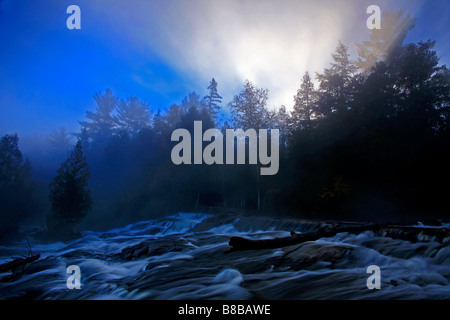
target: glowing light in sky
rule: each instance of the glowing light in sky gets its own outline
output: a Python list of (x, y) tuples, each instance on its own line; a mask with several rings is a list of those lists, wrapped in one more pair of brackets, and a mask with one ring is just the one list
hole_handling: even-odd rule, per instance
[[(211, 77), (215, 77), (219, 82), (224, 98), (231, 99), (246, 79), (270, 90), (270, 104), (278, 106), (283, 104), (290, 108), (293, 103), (293, 98), (304, 72), (321, 72), (330, 60), (330, 53), (334, 51), (340, 39), (351, 48), (355, 43), (366, 39), (368, 35), (366, 24), (367, 15), (366, 10), (371, 1), (360, 1), (356, 2), (329, 0), (308, 1), (290, 0), (279, 1), (267, 0), (229, 0), (225, 1), (183, 0), (175, 1), (130, 2), (109, 6), (107, 1), (90, 3), (99, 11), (107, 12), (106, 16), (116, 16), (117, 20), (111, 21), (111, 27), (142, 50), (156, 52), (169, 64), (182, 71), (187, 81), (191, 81), (193, 88), (204, 87)], [(417, 7), (417, 2), (409, 1), (407, 7), (411, 10)]]
[[(366, 23), (368, 6), (375, 3), (371, 0), (161, 0), (144, 1), (76, 0), (81, 10), (82, 24), (81, 30), (67, 30), (66, 24), (68, 1), (46, 1), (30, 0), (25, 3), (7, 0), (0, 1), (0, 40), (3, 44), (0, 57), (0, 133), (16, 132), (34, 135), (36, 131), (44, 135), (62, 124), (72, 131), (79, 130), (77, 120), (82, 120), (86, 112), (94, 107), (93, 95), (108, 88), (121, 98), (133, 95), (145, 100), (156, 110), (177, 103), (192, 90), (203, 96), (212, 77), (217, 79), (224, 106), (241, 90), (246, 79), (252, 81), (256, 86), (269, 89), (269, 107), (286, 106), (288, 110), (292, 109), (294, 96), (306, 70), (313, 76), (328, 66), (339, 40), (349, 47), (351, 55), (355, 58), (356, 50), (355, 43), (367, 40), (369, 35)], [(376, 0), (382, 10), (399, 10), (419, 18), (418, 26), (413, 30), (411, 41), (432, 39), (437, 41), (436, 49), (442, 58), (441, 63), (450, 63), (447, 54), (450, 44), (447, 15), (442, 13), (449, 7), (448, 1), (406, 0)]]

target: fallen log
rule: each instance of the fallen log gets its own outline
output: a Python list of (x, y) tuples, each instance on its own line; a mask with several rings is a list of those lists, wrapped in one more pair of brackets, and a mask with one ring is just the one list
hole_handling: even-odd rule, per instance
[(359, 233), (365, 231), (375, 231), (380, 230), (382, 226), (378, 224), (370, 224), (366, 225), (354, 226), (345, 225), (334, 227), (323, 227), (316, 231), (298, 234), (292, 232), (290, 237), (267, 239), (262, 239), (258, 240), (239, 237), (231, 237), (228, 244), (232, 247), (231, 251), (255, 250), (279, 248), (293, 245), (309, 241), (314, 241), (322, 238), (331, 237), (339, 233), (344, 232)]
[(450, 242), (450, 228), (431, 228), (427, 227), (407, 226), (389, 225), (381, 229), (380, 236), (389, 237), (395, 239), (400, 239), (412, 242), (425, 241), (436, 241), (444, 244)]
[(388, 237), (396, 239), (400, 239), (412, 242), (419, 242), (419, 235), (425, 238), (442, 243), (446, 243), (450, 241), (450, 228), (432, 228), (408, 226), (373, 224), (366, 225), (342, 225), (335, 227), (322, 227), (316, 231), (299, 234), (292, 232), (290, 237), (267, 239), (262, 239), (258, 240), (239, 237), (231, 237), (228, 244), (232, 247), (231, 251), (255, 250), (279, 248), (293, 245), (309, 241), (314, 241), (323, 238), (331, 237), (342, 232), (357, 233), (361, 233), (365, 231), (376, 231), (378, 236)]
[(26, 265), (39, 259), (40, 258), (40, 254), (36, 254), (28, 257), (20, 258), (16, 258), (11, 261), (4, 263), (0, 265), (0, 273), (10, 271), (14, 271), (19, 268), (22, 267), (26, 266)]

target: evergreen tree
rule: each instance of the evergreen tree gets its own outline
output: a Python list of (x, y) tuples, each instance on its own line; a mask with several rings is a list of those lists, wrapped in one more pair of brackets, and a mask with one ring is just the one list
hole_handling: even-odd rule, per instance
[(173, 103), (165, 115), (164, 117), (166, 124), (167, 122), (168, 129), (169, 131), (173, 130), (177, 127), (181, 120), (182, 116), (186, 113), (188, 109), (184, 112), (183, 108)]
[(276, 114), (275, 120), (276, 124), (276, 128), (279, 129), (280, 135), (280, 147), (283, 152), (286, 147), (287, 147), (287, 143), (290, 132), (290, 127), (291, 119), (284, 105), (282, 105), (279, 109)]
[(19, 139), (17, 134), (8, 135), (8, 134), (1, 137), (0, 142), (0, 193), (4, 193), (11, 187), (15, 185), (24, 183), (29, 178), (31, 169), (29, 162), (24, 159), (18, 145)]
[(191, 108), (194, 108), (200, 111), (201, 109), (206, 108), (206, 106), (205, 101), (201, 99), (199, 95), (195, 92), (191, 92), (182, 100), (181, 107), (183, 111), (183, 113), (187, 113)]
[(292, 116), (291, 120), (294, 130), (302, 128), (311, 128), (311, 123), (314, 118), (317, 118), (317, 93), (315, 89), (311, 78), (308, 72), (305, 72), (303, 77), (301, 86), (297, 93), (294, 97), (294, 107), (291, 116)]
[(162, 114), (160, 109), (158, 109), (157, 113), (154, 115), (153, 120), (153, 124), (152, 126), (155, 133), (159, 136), (161, 136), (168, 132), (168, 126)]
[(220, 103), (222, 102), (222, 98), (218, 93), (217, 89), (217, 85), (218, 85), (214, 78), (213, 77), (210, 83), (210, 84), (207, 89), (208, 89), (208, 95), (205, 96), (204, 99), (206, 102), (207, 109), (209, 113), (212, 118), (216, 117), (220, 110)]
[(398, 113), (405, 125), (405, 129), (409, 128), (415, 135), (427, 134), (434, 135), (438, 128), (443, 128), (446, 121), (444, 116), (448, 114), (449, 100), (449, 73), (446, 66), (439, 66), (439, 58), (433, 49), (435, 45), (435, 41), (428, 41), (409, 44), (404, 46), (402, 52), (394, 59), (392, 69), (396, 77), (395, 87), (397, 90)]
[(383, 12), (382, 27), (381, 29), (372, 29), (370, 35), (370, 40), (357, 44), (359, 56), (355, 64), (359, 69), (366, 72), (370, 71), (375, 67), (376, 63), (381, 61), (389, 63), (392, 57), (396, 55), (401, 47), (406, 36), (409, 31), (415, 27), (416, 20), (408, 15), (404, 17), (401, 11), (395, 12), (385, 11), (387, 12)]
[[(97, 104), (95, 112), (89, 111), (87, 112), (86, 117), (89, 121), (80, 121), (81, 128), (81, 132), (85, 131), (89, 138), (89, 142), (96, 144), (101, 144), (106, 142), (110, 138), (117, 128), (116, 127), (116, 120), (114, 119), (113, 112), (116, 108), (118, 104), (118, 98), (114, 96), (111, 90), (107, 88), (105, 94), (98, 93), (93, 96)], [(81, 133), (77, 135), (81, 139)]]
[(274, 123), (275, 113), (267, 109), (266, 105), (268, 97), (268, 89), (256, 88), (250, 81), (246, 80), (244, 86), (244, 90), (233, 98), (233, 99), (229, 104), (232, 114), (233, 121), (237, 127), (246, 130), (250, 128), (257, 130), (261, 129), (269, 129)]
[(91, 208), (92, 202), (88, 185), (88, 180), (90, 176), (90, 170), (82, 151), (82, 146), (79, 140), (69, 157), (61, 166), (57, 171), (58, 175), (53, 179), (49, 186), (49, 199), (51, 203), (51, 212), (47, 218), (47, 227), (55, 236), (64, 237), (69, 237), (73, 235), (73, 227), (83, 219)]
[(23, 219), (30, 215), (32, 211), (32, 199), (33, 185), (31, 181), (31, 166), (28, 160), (24, 159), (18, 145), (19, 139), (17, 134), (6, 134), (0, 138), (0, 239), (12, 235), (17, 232), (19, 226)]
[(84, 127), (83, 127), (80, 132), (81, 133), (76, 134), (78, 141), (80, 141), (84, 150), (88, 150), (90, 146), (91, 138), (90, 140), (89, 134), (86, 128)]
[(50, 145), (50, 152), (54, 157), (59, 158), (60, 155), (64, 155), (65, 158), (70, 151), (72, 144), (71, 138), (72, 138), (70, 134), (65, 127), (61, 126), (51, 132), (49, 136), (48, 141)]
[[(232, 101), (229, 104), (232, 114), (233, 121), (236, 127), (243, 130), (254, 129), (258, 135), (259, 129), (272, 129), (276, 124), (276, 112), (269, 110), (266, 106), (268, 95), (268, 89), (256, 88), (250, 81), (246, 80), (244, 86), (244, 90), (234, 97)], [(259, 211), (261, 207), (262, 192), (261, 187), (260, 169), (258, 164), (249, 176), (253, 176), (256, 172), (256, 207)]]
[(317, 74), (317, 78), (320, 83), (320, 96), (319, 111), (325, 116), (337, 111), (344, 111), (349, 109), (349, 103), (351, 102), (353, 91), (353, 77), (357, 70), (356, 66), (350, 61), (347, 47), (340, 41), (335, 51), (332, 55), (333, 61), (330, 68), (324, 70), (324, 74)]
[(118, 105), (117, 112), (117, 116), (114, 117), (116, 121), (119, 130), (123, 130), (132, 136), (138, 133), (142, 129), (150, 126), (150, 122), (151, 112), (148, 104), (135, 97), (131, 97), (125, 100), (121, 100)]

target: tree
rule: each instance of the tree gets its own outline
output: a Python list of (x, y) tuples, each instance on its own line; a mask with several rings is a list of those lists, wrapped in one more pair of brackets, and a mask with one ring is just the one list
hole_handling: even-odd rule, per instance
[[(113, 112), (116, 108), (118, 104), (118, 98), (114, 96), (111, 90), (107, 88), (105, 94), (98, 93), (93, 96), (97, 104), (95, 112), (89, 111), (87, 112), (86, 117), (89, 121), (80, 121), (81, 128), (81, 132), (85, 131), (84, 134), (87, 134), (91, 142), (96, 143), (105, 143), (116, 130), (116, 121), (113, 116)], [(79, 139), (81, 134), (78, 134)]]
[(152, 126), (155, 133), (159, 136), (161, 136), (167, 133), (168, 133), (168, 126), (159, 108), (157, 112), (155, 115), (154, 114)]
[(177, 127), (180, 122), (183, 115), (185, 113), (183, 109), (179, 106), (175, 104), (172, 104), (169, 109), (165, 115), (164, 118), (167, 124), (168, 129), (169, 131), (173, 130)]
[(439, 58), (433, 49), (435, 45), (435, 41), (427, 41), (409, 44), (403, 47), (401, 54), (393, 61), (394, 66), (392, 68), (395, 73), (396, 78), (395, 87), (397, 90), (398, 100), (398, 113), (403, 119), (406, 126), (417, 135), (424, 134), (429, 134), (434, 135), (437, 128), (443, 128), (445, 121), (445, 114), (448, 114), (449, 98), (449, 74), (446, 66), (439, 66)]
[[(196, 208), (199, 205), (201, 196), (209, 191), (209, 181), (213, 175), (211, 173), (215, 168), (205, 164), (185, 167), (176, 175), (179, 177), (178, 187), (181, 188), (181, 193), (186, 196), (191, 195)], [(209, 129), (214, 128), (214, 122), (206, 108), (198, 109), (194, 105), (182, 116), (178, 127), (188, 130), (193, 137), (194, 133), (194, 121), (202, 121), (202, 134)], [(191, 140), (191, 146), (193, 147), (195, 141)]]
[(355, 64), (359, 69), (365, 72), (369, 72), (375, 67), (376, 63), (381, 61), (388, 63), (399, 52), (397, 52), (401, 47), (406, 36), (409, 31), (415, 27), (416, 20), (408, 15), (404, 17), (401, 11), (395, 12), (387, 11), (383, 13), (382, 29), (372, 29), (370, 35), (370, 40), (357, 44), (359, 57)]
[(72, 144), (71, 138), (72, 138), (70, 134), (65, 127), (61, 126), (51, 132), (49, 136), (48, 141), (50, 145), (50, 152), (53, 156), (57, 158), (61, 155), (64, 155), (65, 158), (70, 151)]
[[(267, 109), (266, 105), (268, 97), (268, 89), (256, 88), (250, 81), (246, 80), (244, 86), (244, 90), (234, 97), (232, 101), (229, 104), (234, 124), (239, 128), (245, 130), (254, 129), (258, 135), (259, 129), (270, 129), (275, 125), (276, 117), (276, 112)], [(257, 195), (256, 206), (258, 210), (261, 208), (261, 188), (259, 171), (260, 171), (258, 163), (256, 166), (256, 181)]]
[(276, 114), (275, 120), (276, 124), (276, 128), (280, 130), (280, 146), (281, 150), (285, 150), (287, 146), (287, 143), (290, 132), (290, 127), (291, 119), (284, 105), (282, 105), (278, 110)]
[(79, 140), (69, 157), (61, 166), (57, 171), (58, 175), (53, 179), (49, 186), (49, 199), (51, 203), (51, 212), (47, 218), (47, 226), (50, 232), (57, 236), (66, 238), (73, 235), (73, 227), (83, 219), (91, 208), (92, 202), (88, 185), (88, 180), (90, 176), (90, 170), (82, 151), (82, 146)]
[(204, 100), (200, 98), (200, 96), (195, 92), (191, 92), (182, 100), (181, 107), (184, 113), (186, 113), (192, 108), (194, 108), (200, 111), (201, 109), (206, 108), (206, 105)]
[(119, 130), (123, 130), (132, 136), (138, 133), (142, 129), (150, 126), (150, 122), (151, 112), (149, 108), (148, 104), (135, 97), (131, 97), (125, 100), (121, 100), (118, 106), (117, 110), (117, 114), (114, 118), (117, 124)]
[(356, 66), (350, 61), (347, 47), (340, 41), (335, 51), (332, 55), (333, 61), (330, 68), (324, 70), (324, 74), (317, 74), (317, 78), (320, 83), (320, 93), (319, 111), (326, 116), (333, 112), (349, 110), (349, 104), (352, 98), (353, 88), (352, 89), (353, 76), (357, 70)]
[(292, 113), (292, 124), (294, 130), (302, 128), (311, 128), (311, 123), (314, 118), (317, 118), (317, 93), (315, 89), (311, 78), (308, 72), (305, 72), (302, 81), (301, 86), (297, 93), (294, 97), (294, 107)]
[(212, 118), (216, 117), (220, 110), (220, 103), (222, 102), (222, 98), (218, 93), (217, 89), (217, 85), (218, 85), (214, 78), (213, 77), (210, 83), (210, 84), (207, 89), (208, 89), (208, 95), (205, 96), (204, 99), (206, 102), (207, 109), (209, 113)]
[(31, 166), (28, 160), (25, 160), (18, 146), (19, 139), (17, 134), (6, 134), (0, 138), (0, 238), (4, 238), (17, 232), (19, 226), (23, 219), (29, 216), (32, 211), (32, 199), (33, 185), (31, 179)]
[(246, 130), (250, 128), (257, 130), (270, 128), (273, 123), (275, 117), (275, 113), (267, 109), (266, 105), (268, 97), (268, 89), (257, 88), (248, 80), (246, 80), (244, 86), (244, 90), (234, 97), (229, 106), (232, 112), (232, 117), (234, 122), (237, 127)]

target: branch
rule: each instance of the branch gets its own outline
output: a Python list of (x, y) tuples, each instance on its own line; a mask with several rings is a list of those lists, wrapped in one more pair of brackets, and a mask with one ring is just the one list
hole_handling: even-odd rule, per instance
[(35, 261), (39, 259), (40, 258), (40, 254), (33, 255), (31, 245), (28, 239), (26, 239), (26, 243), (27, 242), (24, 246), (28, 251), (28, 256), (16, 257), (11, 256), (8, 251), (8, 255), (14, 260), (1, 264), (0, 267), (0, 273), (8, 271), (14, 271), (20, 267), (23, 267), (30, 263)]
[(37, 254), (26, 258), (16, 258), (13, 260), (0, 265), (0, 273), (10, 271), (14, 271), (20, 267), (23, 267), (30, 263), (35, 261), (39, 259), (41, 254)]

